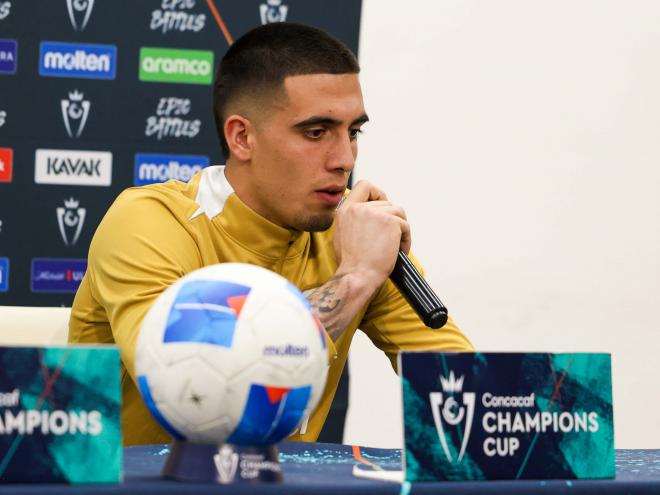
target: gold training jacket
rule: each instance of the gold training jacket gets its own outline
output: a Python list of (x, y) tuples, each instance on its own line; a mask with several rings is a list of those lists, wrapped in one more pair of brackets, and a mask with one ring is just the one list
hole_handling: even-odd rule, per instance
[[(105, 343), (118, 345), (121, 354), (122, 424), (125, 445), (171, 442), (171, 438), (150, 415), (138, 392), (134, 368), (135, 345), (142, 319), (160, 293), (181, 277), (198, 268), (224, 262), (242, 262), (261, 266), (282, 275), (303, 291), (319, 287), (329, 280), (336, 271), (333, 246), (333, 228), (323, 232), (304, 232), (288, 230), (272, 223), (247, 207), (237, 196), (225, 177), (223, 166), (213, 166), (200, 171), (187, 183), (171, 180), (165, 183), (127, 189), (118, 197), (101, 222), (90, 245), (88, 268), (74, 300), (69, 331), (69, 343)], [(333, 399), (354, 332), (359, 328), (386, 354), (395, 367), (398, 350), (472, 350), (471, 344), (450, 319), (441, 331), (432, 331), (423, 324), (388, 278), (355, 317), (341, 336), (333, 343), (328, 336), (329, 364), (328, 379), (321, 400), (309, 419), (304, 432), (291, 435), (290, 440), (315, 441), (320, 432)]]

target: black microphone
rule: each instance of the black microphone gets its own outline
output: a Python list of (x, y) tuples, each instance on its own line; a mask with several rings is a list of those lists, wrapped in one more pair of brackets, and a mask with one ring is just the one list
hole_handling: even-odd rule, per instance
[(391, 279), (411, 306), (416, 312), (424, 324), (429, 327), (435, 329), (440, 328), (446, 324), (448, 317), (448, 313), (446, 308), (435, 293), (405, 253), (399, 250), (396, 262), (393, 270), (390, 275)]

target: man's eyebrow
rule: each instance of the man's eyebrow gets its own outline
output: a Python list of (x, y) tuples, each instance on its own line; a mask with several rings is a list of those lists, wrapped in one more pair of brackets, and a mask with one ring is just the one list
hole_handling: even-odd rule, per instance
[[(341, 124), (340, 120), (331, 117), (325, 116), (316, 116), (304, 120), (293, 125), (294, 128), (303, 128), (315, 125), (321, 125), (336, 126)], [(359, 117), (351, 122), (351, 126), (365, 123), (365, 122), (369, 121), (369, 117), (365, 113)]]

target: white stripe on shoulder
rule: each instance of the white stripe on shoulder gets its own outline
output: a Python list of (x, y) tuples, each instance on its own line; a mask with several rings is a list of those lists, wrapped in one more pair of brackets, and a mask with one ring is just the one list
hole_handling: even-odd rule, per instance
[(190, 218), (191, 220), (204, 213), (210, 220), (222, 212), (227, 199), (234, 191), (225, 176), (225, 166), (211, 166), (202, 169), (197, 194), (195, 201), (200, 206)]

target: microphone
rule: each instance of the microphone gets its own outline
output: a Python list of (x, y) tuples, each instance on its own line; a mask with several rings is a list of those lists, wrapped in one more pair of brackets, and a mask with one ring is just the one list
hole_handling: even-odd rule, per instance
[[(399, 250), (395, 265), (389, 277), (426, 326), (433, 329), (438, 329), (444, 326), (448, 319), (448, 314), (447, 309), (408, 257), (403, 251)], [(336, 210), (340, 208), (347, 196), (343, 196), (337, 205)]]
[(393, 270), (390, 275), (390, 279), (398, 288), (404, 297), (415, 311), (426, 326), (435, 329), (440, 328), (446, 324), (448, 317), (448, 313), (446, 308), (432, 289), (405, 253), (399, 250), (396, 262)]

